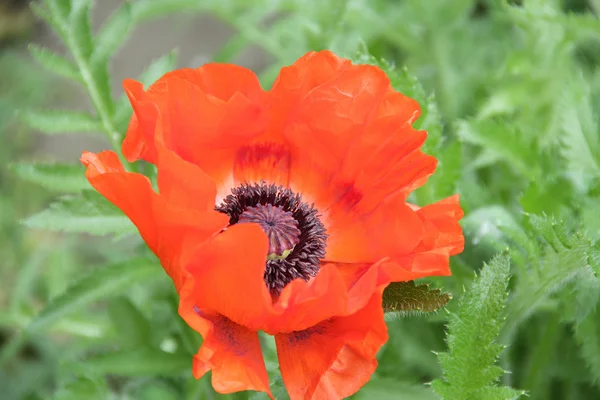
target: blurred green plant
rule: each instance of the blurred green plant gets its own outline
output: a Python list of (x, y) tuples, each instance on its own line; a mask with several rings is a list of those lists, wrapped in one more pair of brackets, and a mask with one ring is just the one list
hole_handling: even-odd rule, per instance
[[(73, 132), (103, 135), (117, 152), (131, 113), (126, 97), (115, 97), (110, 91), (110, 59), (141, 22), (180, 12), (209, 13), (235, 28), (235, 32), (211, 60), (232, 63), (245, 51), (258, 47), (273, 60), (259, 76), (267, 88), (282, 65), (289, 64), (307, 51), (327, 48), (358, 62), (378, 65), (387, 72), (395, 88), (419, 101), (423, 112), (417, 126), (430, 132), (424, 150), (439, 159), (439, 171), (410, 200), (424, 205), (459, 191), (466, 216), (463, 223), (467, 244), (465, 252), (453, 259), (453, 277), (425, 279), (427, 284), (400, 288), (414, 294), (412, 304), (387, 292), (389, 310), (433, 310), (446, 304), (447, 312), (389, 318), (390, 340), (379, 354), (380, 365), (374, 377), (354, 398), (457, 399), (512, 399), (525, 392), (533, 399), (600, 399), (600, 330), (596, 308), (600, 295), (599, 271), (600, 255), (600, 133), (598, 124), (600, 100), (600, 3), (595, 0), (428, 0), (334, 0), (326, 2), (315, 0), (140, 0), (123, 2), (95, 34), (89, 25), (90, 0), (44, 0), (33, 9), (54, 29), (69, 51), (68, 58), (32, 44), (31, 54), (44, 68), (80, 85), (91, 98), (92, 112), (24, 110), (19, 116), (29, 126), (46, 134)], [(80, 165), (17, 161), (10, 168), (16, 175), (60, 196), (48, 208), (24, 220), (28, 227), (114, 237), (113, 248), (128, 238), (138, 247), (100, 256), (105, 265), (85, 269), (88, 274), (74, 274), (82, 260), (67, 246), (52, 236), (49, 244), (20, 246), (13, 221), (45, 200), (31, 201), (31, 185), (19, 186), (5, 173), (0, 174), (3, 231), (0, 245), (15, 278), (6, 294), (9, 311), (0, 313), (0, 325), (15, 333), (0, 349), (0, 362), (9, 371), (0, 373), (0, 387), (14, 381), (14, 366), (24, 360), (31, 364), (26, 383), (11, 385), (9, 394), (22, 398), (78, 398), (193, 399), (216, 398), (207, 377), (197, 382), (189, 377), (190, 357), (199, 346), (199, 337), (177, 317), (174, 292), (154, 260), (136, 238), (129, 222), (102, 198), (89, 191)], [(0, 98), (0, 131), (5, 139), (14, 128), (1, 113), (40, 102), (34, 98), (20, 103), (22, 93), (40, 95), (40, 84), (29, 64), (0, 56), (0, 71), (22, 74), (23, 79), (9, 79), (6, 94), (20, 88), (21, 93)], [(151, 62), (140, 78), (147, 85), (177, 65), (175, 52)], [(273, 342), (264, 337), (265, 358), (270, 372), (278, 366)], [(30, 292), (43, 263), (45, 284), (35, 297)], [(285, 398), (279, 377), (273, 376), (273, 390), (278, 399)], [(2, 160), (16, 160), (12, 146), (0, 149)], [(141, 168), (123, 161), (130, 170)]]

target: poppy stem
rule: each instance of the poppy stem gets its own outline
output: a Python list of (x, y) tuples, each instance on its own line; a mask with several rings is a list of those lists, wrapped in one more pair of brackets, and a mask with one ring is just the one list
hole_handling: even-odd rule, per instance
[[(107, 60), (94, 60), (92, 56), (88, 56), (78, 41), (75, 33), (71, 28), (69, 22), (57, 6), (50, 3), (48, 8), (52, 18), (56, 22), (55, 27), (60, 33), (66, 47), (72, 55), (75, 64), (79, 71), (81, 80), (89, 96), (97, 115), (102, 125), (103, 131), (120, 160), (126, 170), (131, 170), (131, 165), (124, 157), (121, 150), (122, 135), (119, 133), (113, 120), (113, 115), (114, 103), (110, 91), (110, 79), (109, 74), (105, 72), (107, 68)], [(102, 83), (100, 79), (107, 81)], [(101, 75), (99, 79), (96, 75)]]

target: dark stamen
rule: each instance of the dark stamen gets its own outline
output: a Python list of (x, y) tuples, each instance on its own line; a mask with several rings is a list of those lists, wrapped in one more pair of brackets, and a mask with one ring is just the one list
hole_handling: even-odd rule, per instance
[(278, 295), (286, 284), (297, 278), (308, 280), (319, 272), (320, 260), (325, 256), (326, 238), (325, 229), (314, 206), (303, 202), (301, 196), (284, 187), (262, 182), (253, 184), (244, 184), (232, 190), (232, 194), (228, 195), (215, 209), (230, 216), (230, 224), (254, 222), (260, 224), (267, 235), (270, 243), (269, 252), (264, 275), (264, 279), (271, 292)]

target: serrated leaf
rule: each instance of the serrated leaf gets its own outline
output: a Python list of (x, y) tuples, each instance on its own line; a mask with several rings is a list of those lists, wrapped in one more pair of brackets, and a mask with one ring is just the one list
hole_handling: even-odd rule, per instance
[(475, 393), (475, 399), (496, 400), (515, 400), (527, 393), (524, 391), (518, 390), (507, 387), (487, 387)]
[(576, 340), (579, 345), (580, 349), (579, 353), (585, 362), (591, 375), (596, 385), (600, 385), (600, 314), (596, 308), (594, 311), (588, 314), (574, 330), (574, 335)]
[(126, 216), (116, 207), (98, 193), (85, 191), (83, 195), (79, 196), (68, 195), (51, 204), (46, 210), (27, 218), (23, 221), (25, 225), (31, 228), (46, 229), (54, 231), (76, 232), (102, 236), (107, 235), (113, 235), (120, 237), (137, 233), (136, 228)]
[(89, 304), (122, 292), (132, 285), (148, 281), (160, 275), (160, 268), (155, 260), (145, 257), (141, 257), (119, 263), (106, 266), (96, 269), (86, 276), (80, 279), (71, 285), (60, 295), (52, 300), (26, 328), (26, 333), (36, 333), (48, 328), (69, 314), (82, 309)]
[(113, 56), (116, 51), (123, 43), (133, 25), (131, 9), (131, 5), (127, 0), (112, 14), (96, 36), (94, 42), (94, 48), (92, 56), (92, 64), (99, 63), (105, 63)]
[(78, 71), (70, 61), (63, 57), (49, 50), (33, 44), (29, 44), (29, 50), (33, 58), (41, 65), (47, 69), (63, 77), (70, 79), (74, 81), (81, 82), (81, 77)]
[(415, 285), (414, 281), (406, 282), (393, 282), (384, 290), (383, 297), (383, 307), (385, 312), (411, 313), (428, 312), (433, 312), (445, 306), (451, 299), (451, 295), (447, 293), (443, 293), (440, 289), (430, 289), (428, 285)]
[(39, 185), (49, 190), (63, 192), (75, 193), (91, 188), (85, 176), (85, 168), (81, 165), (53, 164), (31, 163), (18, 163), (11, 166), (13, 171), (21, 178)]
[(590, 268), (585, 267), (578, 271), (575, 276), (558, 295), (562, 307), (560, 312), (562, 320), (572, 322), (578, 325), (594, 311), (600, 299), (600, 282)]
[(573, 192), (573, 186), (570, 180), (564, 177), (547, 177), (543, 181), (531, 182), (529, 186), (522, 195), (520, 201), (524, 211), (528, 213), (540, 213), (557, 214), (570, 203)]
[(510, 263), (507, 255), (501, 255), (494, 258), (489, 265), (484, 265), (479, 277), (475, 281), (470, 289), (465, 293), (460, 301), (458, 314), (450, 314), (447, 339), (448, 352), (439, 354), (438, 357), (444, 371), (443, 378), (435, 380), (432, 384), (433, 389), (445, 400), (455, 400), (478, 399), (477, 393), (496, 387), (494, 383), (503, 372), (495, 363), (503, 348), (495, 342), (503, 322), (501, 317), (507, 296), (507, 290), (510, 268)]
[(90, 11), (93, 1), (91, 0), (71, 0), (71, 11), (68, 18), (70, 31), (70, 38), (74, 43), (79, 53), (85, 60), (89, 60), (93, 51), (94, 46), (92, 38), (90, 23)]
[(46, 0), (44, 4), (48, 7), (44, 7), (36, 2), (32, 2), (30, 6), (34, 13), (51, 25), (63, 41), (65, 41), (69, 28), (66, 22), (67, 17), (70, 12), (70, 2), (66, 0)]
[(463, 141), (481, 146), (483, 150), (478, 157), (473, 159), (471, 167), (479, 168), (491, 165), (501, 160), (524, 176), (533, 180), (542, 175), (541, 166), (538, 162), (539, 158), (535, 143), (520, 131), (520, 127), (501, 119), (492, 119), (483, 121), (475, 120), (462, 121), (457, 124), (457, 132)]
[(50, 4), (50, 7), (54, 7), (59, 11), (59, 15), (62, 17), (66, 18), (70, 15), (72, 7), (72, 4), (74, 1), (77, 2), (80, 0), (47, 0), (47, 3)]
[[(173, 354), (164, 352), (158, 349), (144, 349), (146, 348), (105, 354), (85, 359), (84, 363), (86, 368), (97, 373), (118, 375), (125, 376), (164, 376), (179, 375), (183, 373), (190, 373), (192, 365), (192, 357), (186, 353), (182, 353)], [(74, 364), (66, 367), (74, 370), (78, 370), (78, 365)]]
[(561, 123), (563, 132), (562, 141), (562, 152), (572, 173), (580, 174), (584, 177), (589, 176), (597, 177), (600, 173), (600, 146), (598, 121), (594, 113), (594, 106), (592, 102), (592, 93), (589, 83), (581, 76), (575, 76), (570, 79), (570, 89), (559, 101), (563, 111)]
[(564, 223), (557, 222), (554, 218), (529, 215), (529, 221), (533, 228), (533, 234), (541, 237), (544, 241), (544, 251), (542, 255), (530, 259), (530, 269), (519, 275), (519, 279), (509, 306), (509, 313), (511, 317), (504, 330), (506, 335), (510, 336), (518, 324), (527, 318), (546, 302), (549, 296), (561, 289), (578, 277), (582, 271), (590, 266), (590, 259), (594, 251), (588, 238), (580, 234), (568, 235), (565, 231)]
[(96, 117), (87, 113), (63, 110), (59, 111), (26, 111), (20, 114), (22, 121), (32, 128), (48, 134), (77, 133), (98, 133), (102, 131), (102, 127)]

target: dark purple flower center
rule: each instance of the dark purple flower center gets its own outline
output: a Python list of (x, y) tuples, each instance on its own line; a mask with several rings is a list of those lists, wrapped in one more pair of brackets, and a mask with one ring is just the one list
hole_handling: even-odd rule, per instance
[(269, 240), (269, 258), (287, 257), (298, 242), (301, 233), (298, 227), (298, 223), (294, 218), (292, 213), (284, 210), (281, 206), (275, 206), (271, 204), (266, 204), (247, 208), (239, 217), (238, 223), (258, 223), (262, 228), (266, 234)]
[(272, 184), (261, 183), (245, 184), (233, 189), (231, 193), (215, 209), (230, 216), (230, 225), (238, 223), (258, 223), (269, 238), (269, 249), (264, 276), (265, 283), (273, 294), (278, 295), (289, 282), (297, 278), (308, 280), (319, 272), (320, 260), (324, 257), (327, 237), (324, 227), (314, 206), (303, 202), (301, 196), (286, 188)]

